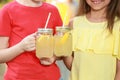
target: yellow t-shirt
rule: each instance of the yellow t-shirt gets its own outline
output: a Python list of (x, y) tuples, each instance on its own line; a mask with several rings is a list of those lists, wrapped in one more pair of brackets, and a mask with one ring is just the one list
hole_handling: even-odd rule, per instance
[(79, 16), (74, 19), (73, 26), (73, 32), (72, 30), (73, 38), (73, 49), (75, 54), (74, 55), (74, 59), (73, 61), (71, 73), (70, 80), (114, 80), (116, 68), (116, 56), (119, 60), (120, 58), (120, 25), (120, 21), (116, 21), (116, 22), (114, 25), (113, 33), (112, 34), (106, 29), (107, 23), (108, 22), (93, 23), (87, 20), (86, 17), (87, 16)]

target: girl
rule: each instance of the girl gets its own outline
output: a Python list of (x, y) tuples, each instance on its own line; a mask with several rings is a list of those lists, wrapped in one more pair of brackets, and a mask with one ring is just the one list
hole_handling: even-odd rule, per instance
[[(59, 80), (60, 76), (60, 72), (59, 69), (54, 62), (55, 58), (54, 57), (50, 58), (51, 64), (52, 65), (46, 66), (41, 64), (39, 60), (35, 55), (35, 51), (34, 53), (35, 47), (35, 35), (37, 35), (33, 32), (36, 32), (38, 28), (44, 28), (48, 14), (51, 12), (51, 16), (47, 27), (55, 29), (55, 26), (61, 26), (62, 24), (62, 22), (59, 14), (57, 8), (49, 4), (45, 3), (40, 0), (14, 0), (13, 2), (9, 3), (3, 7), (0, 13), (0, 42), (2, 42), (2, 44), (0, 44), (0, 63), (7, 63), (7, 70), (5, 75), (4, 80)], [(44, 61), (43, 59), (42, 61)], [(49, 59), (48, 60), (49, 62)]]
[(119, 0), (80, 0), (80, 4), (78, 14), (73, 20), (73, 23), (71, 23), (73, 26), (73, 32), (72, 30), (73, 38), (73, 43), (74, 57), (70, 56), (65, 58), (64, 61), (69, 69), (71, 68), (71, 71), (70, 80), (115, 80), (116, 68), (116, 64), (117, 58), (120, 59), (120, 19), (119, 5)]

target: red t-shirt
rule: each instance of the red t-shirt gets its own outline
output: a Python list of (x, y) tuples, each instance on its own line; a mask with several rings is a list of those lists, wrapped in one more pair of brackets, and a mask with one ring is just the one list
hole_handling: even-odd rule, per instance
[[(9, 47), (10, 47), (16, 44), (22, 40), (22, 39), (28, 35), (33, 33), (36, 32), (39, 27), (42, 28), (44, 28), (49, 12), (51, 12), (51, 16), (47, 27), (55, 29), (56, 26), (58, 26), (62, 25), (62, 22), (59, 14), (57, 9), (54, 6), (47, 3), (43, 3), (42, 6), (38, 7), (30, 7), (24, 6), (20, 4), (15, 1), (8, 4), (3, 7), (0, 13), (0, 36), (6, 36), (10, 38), (9, 41)], [(55, 63), (49, 66), (45, 66), (41, 65), (39, 59), (35, 57), (35, 52), (25, 52), (23, 53), (12, 60), (8, 62), (7, 63), (8, 67), (7, 71), (5, 75), (5, 79), (3, 80), (59, 80), (60, 76), (60, 72), (59, 69)]]

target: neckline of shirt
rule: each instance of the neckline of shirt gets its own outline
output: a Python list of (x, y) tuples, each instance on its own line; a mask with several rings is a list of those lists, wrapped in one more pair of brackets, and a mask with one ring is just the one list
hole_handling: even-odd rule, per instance
[(19, 6), (23, 8), (34, 9), (38, 9), (44, 6), (45, 3), (43, 1), (42, 4), (40, 6), (36, 7), (26, 6), (21, 4), (16, 1), (14, 2), (19, 5)]
[(88, 20), (86, 15), (84, 15), (84, 17), (85, 21), (89, 23), (90, 24), (97, 24), (95, 25), (100, 24), (104, 24), (108, 21), (98, 22), (92, 22)]

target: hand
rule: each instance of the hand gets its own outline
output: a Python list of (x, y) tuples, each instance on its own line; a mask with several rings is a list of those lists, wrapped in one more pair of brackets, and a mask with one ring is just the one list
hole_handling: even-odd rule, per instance
[(50, 65), (54, 63), (56, 59), (56, 56), (54, 56), (50, 58), (44, 58), (40, 59), (41, 64), (46, 65)]
[(25, 51), (31, 51), (35, 50), (35, 39), (36, 33), (32, 33), (34, 34), (29, 35), (22, 40), (19, 44), (21, 45), (21, 49)]

